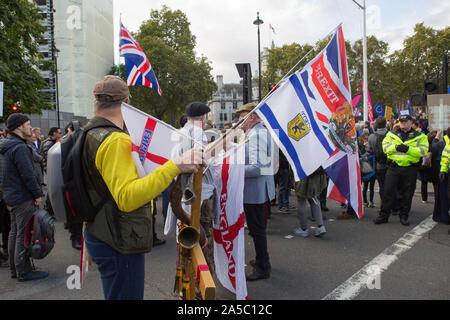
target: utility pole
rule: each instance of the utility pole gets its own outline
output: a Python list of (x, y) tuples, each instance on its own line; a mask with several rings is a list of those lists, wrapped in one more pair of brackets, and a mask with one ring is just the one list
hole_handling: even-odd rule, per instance
[(367, 33), (366, 10), (366, 0), (364, 0), (362, 5), (356, 1), (352, 0), (363, 12), (363, 79), (364, 77), (363, 84), (364, 88), (363, 89), (363, 113), (364, 121), (368, 121), (368, 77), (367, 54)]

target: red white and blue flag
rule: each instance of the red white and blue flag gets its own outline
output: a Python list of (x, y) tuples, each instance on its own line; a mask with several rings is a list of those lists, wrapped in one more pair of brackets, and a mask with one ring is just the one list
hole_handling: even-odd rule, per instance
[[(326, 170), (336, 189), (330, 196), (336, 195), (338, 190), (361, 217), (362, 209), (360, 178), (359, 163), (355, 124), (347, 62), (345, 42), (341, 25), (326, 47), (300, 71), (295, 73), (281, 83), (279, 88), (261, 103), (257, 113), (263, 119), (276, 142), (290, 163), (293, 169), (296, 180), (305, 178), (321, 166)], [(336, 197), (341, 201), (343, 197)]]
[(143, 50), (121, 22), (120, 39), (120, 56), (124, 57), (127, 73), (127, 80), (128, 86), (133, 86), (142, 85), (156, 90), (161, 97), (162, 92), (157, 80), (153, 69), (148, 59)]

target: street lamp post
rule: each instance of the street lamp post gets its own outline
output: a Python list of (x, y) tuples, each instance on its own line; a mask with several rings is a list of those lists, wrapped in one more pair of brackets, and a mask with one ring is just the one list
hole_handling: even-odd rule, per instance
[(364, 110), (363, 111), (364, 121), (368, 121), (368, 78), (367, 55), (367, 34), (366, 11), (367, 7), (366, 6), (366, 0), (363, 0), (363, 4), (362, 5), (356, 1), (352, 0), (356, 5), (358, 5), (363, 12), (363, 75), (364, 79), (363, 81), (364, 85), (363, 92), (363, 106)]
[(58, 49), (53, 45), (52, 52), (53, 50), (53, 58), (55, 62), (56, 86), (56, 103), (57, 123), (57, 127), (60, 128), (60, 121), (59, 102), (59, 92), (58, 73), (58, 67), (57, 63), (58, 53), (61, 51)]
[(259, 12), (257, 12), (257, 18), (253, 23), (253, 24), (258, 26), (258, 61), (259, 67), (258, 71), (259, 75), (259, 89), (258, 87), (259, 93), (259, 103), (261, 100), (261, 60), (260, 56), (261, 52), (260, 47), (260, 28), (259, 26), (264, 23), (259, 17)]

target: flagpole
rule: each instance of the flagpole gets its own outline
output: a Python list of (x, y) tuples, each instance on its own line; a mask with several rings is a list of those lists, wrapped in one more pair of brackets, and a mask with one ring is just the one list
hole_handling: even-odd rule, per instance
[(367, 34), (366, 11), (366, 0), (363, 0), (363, 5), (359, 4), (356, 0), (352, 0), (363, 12), (363, 79), (364, 84), (363, 89), (363, 113), (364, 121), (368, 121), (368, 77), (367, 56)]
[(364, 96), (363, 104), (364, 102), (364, 121), (368, 121), (368, 72), (367, 51), (367, 36), (366, 15), (366, 2), (367, 1), (363, 0), (363, 27), (364, 31), (363, 40), (363, 64), (364, 86), (364, 93), (363, 98)]
[[(274, 87), (270, 91), (259, 103), (256, 107), (247, 114), (244, 118), (239, 121), (231, 128), (225, 132), (223, 136), (211, 143), (205, 152), (209, 152), (212, 150), (221, 142), (233, 131), (235, 130), (248, 120), (251, 115), (259, 109), (275, 90), (280, 83), (291, 74), (292, 71), (312, 52), (321, 44), (319, 40), (318, 43), (304, 56), (296, 63), (294, 67), (292, 67)], [(322, 39), (326, 38), (331, 34), (337, 30), (343, 24), (342, 22), (324, 37), (320, 38)]]
[(121, 79), (121, 75), (120, 60), (121, 55), (120, 52), (120, 45), (121, 29), (121, 21), (122, 13), (120, 13), (119, 26), (119, 52), (118, 69), (118, 75)]

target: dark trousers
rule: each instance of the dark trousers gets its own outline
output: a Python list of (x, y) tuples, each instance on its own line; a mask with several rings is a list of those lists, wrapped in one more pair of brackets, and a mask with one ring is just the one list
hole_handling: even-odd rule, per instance
[(94, 237), (86, 230), (84, 231), (86, 247), (93, 261), (97, 264), (101, 277), (104, 296), (105, 300), (143, 300), (144, 294), (145, 268), (145, 254), (123, 255), (116, 251), (108, 245)]
[(253, 240), (255, 248), (256, 256), (256, 265), (264, 271), (271, 268), (267, 246), (266, 228), (264, 222), (264, 208), (265, 204), (244, 204), (244, 208), (247, 224)]
[(383, 207), (380, 214), (385, 217), (389, 217), (391, 211), (395, 204), (398, 200), (397, 195), (397, 190), (401, 197), (399, 205), (399, 215), (402, 216), (408, 217), (411, 207), (412, 200), (415, 192), (418, 169), (418, 167), (409, 166), (411, 167), (389, 167), (386, 174), (384, 193)]
[(382, 204), (383, 202), (384, 192), (385, 178), (387, 170), (387, 169), (383, 170), (377, 170), (376, 173), (376, 180), (378, 181), (379, 187), (379, 193), (381, 201)]
[(279, 170), (279, 195), (278, 200), (280, 209), (284, 207), (289, 207), (290, 181), (289, 182), (290, 179), (289, 168), (282, 168), (280, 169)]
[(2, 233), (2, 248), (6, 253), (8, 250), (8, 240), (11, 227), (11, 219), (10, 214), (4, 200), (0, 201), (0, 233)]
[(374, 195), (374, 191), (376, 178), (374, 175), (372, 178), (366, 181), (363, 181), (363, 195), (364, 203), (368, 203), (367, 198), (367, 192), (369, 189), (370, 187), (370, 191), (369, 197), (370, 195), (370, 203), (373, 203)]
[(32, 216), (36, 208), (34, 204), (34, 200), (31, 200), (14, 207), (9, 207), (11, 219), (11, 230), (9, 236), (9, 254), (11, 274), (19, 276), (19, 277), (32, 271), (31, 261), (28, 255), (27, 250), (25, 247), (25, 237), (26, 227)]
[(433, 183), (433, 182), (426, 180), (421, 180), (421, 194), (423, 202), (428, 200), (428, 183), (431, 182), (433, 185), (433, 189), (436, 196), (437, 192), (437, 184)]

